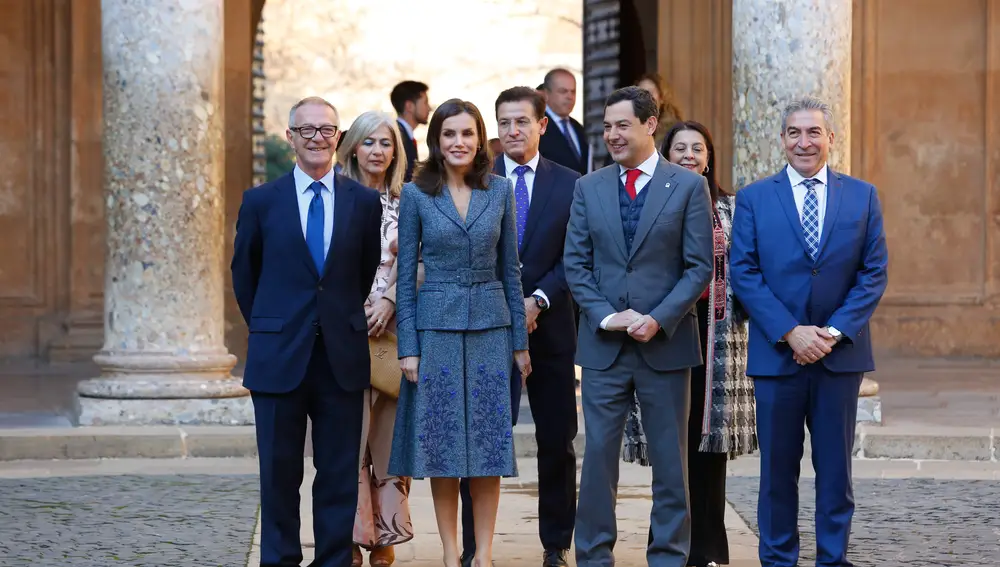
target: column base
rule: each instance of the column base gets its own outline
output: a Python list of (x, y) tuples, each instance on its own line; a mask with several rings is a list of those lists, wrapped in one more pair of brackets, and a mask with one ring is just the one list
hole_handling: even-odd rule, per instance
[(858, 401), (856, 422), (878, 425), (882, 425), (882, 406), (880, 397), (876, 396), (868, 396), (866, 397), (859, 397)]
[(864, 377), (860, 389), (857, 410), (857, 423), (866, 423), (878, 425), (882, 425), (882, 409), (881, 400), (878, 395), (879, 391), (879, 386), (876, 381), (868, 377)]
[(86, 426), (141, 425), (227, 425), (232, 426), (251, 425), (255, 424), (253, 406), (249, 396), (211, 399), (120, 399), (94, 398), (79, 396), (78, 401), (79, 412), (78, 425)]
[(80, 382), (77, 387), (78, 424), (86, 426), (111, 425), (254, 425), (253, 407), (249, 392), (230, 373), (236, 361), (235, 357), (224, 352), (186, 356), (158, 353), (132, 353), (126, 354), (102, 352), (93, 358), (102, 370), (101, 377)]

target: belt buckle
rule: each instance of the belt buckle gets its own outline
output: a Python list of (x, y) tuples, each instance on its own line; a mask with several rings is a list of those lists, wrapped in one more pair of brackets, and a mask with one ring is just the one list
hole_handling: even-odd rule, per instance
[(458, 282), (459, 284), (467, 287), (471, 287), (472, 283), (472, 270), (460, 270), (459, 273)]

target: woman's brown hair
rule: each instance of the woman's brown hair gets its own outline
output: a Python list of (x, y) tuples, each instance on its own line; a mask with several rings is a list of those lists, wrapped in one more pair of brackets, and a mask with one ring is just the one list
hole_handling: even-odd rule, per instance
[(676, 102), (674, 93), (667, 83), (659, 73), (652, 72), (641, 75), (634, 83), (637, 87), (642, 81), (646, 80), (652, 82), (657, 87), (659, 102), (659, 113), (658, 118), (667, 127), (678, 121), (682, 121), (683, 117), (680, 109)]
[(681, 131), (696, 131), (704, 138), (708, 154), (707, 171), (701, 173), (707, 180), (712, 201), (716, 202), (721, 196), (730, 195), (718, 183), (716, 175), (715, 149), (711, 134), (704, 125), (696, 121), (679, 121), (673, 125), (666, 135), (660, 151), (663, 156), (669, 157), (669, 151), (675, 137)]
[(472, 189), (487, 189), (489, 182), (489, 178), (492, 168), (486, 134), (485, 123), (479, 110), (473, 103), (456, 98), (446, 101), (437, 108), (431, 118), (426, 139), (429, 151), (427, 159), (417, 164), (412, 180), (422, 192), (432, 195), (439, 194), (446, 181), (446, 168), (440, 141), (444, 121), (449, 118), (463, 114), (469, 114), (476, 124), (478, 143), (470, 169), (465, 173), (464, 180)]

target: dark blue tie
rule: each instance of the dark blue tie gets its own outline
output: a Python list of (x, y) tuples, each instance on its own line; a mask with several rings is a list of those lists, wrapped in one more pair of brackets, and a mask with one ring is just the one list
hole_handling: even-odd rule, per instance
[(526, 182), (525, 175), (531, 168), (525, 165), (521, 165), (512, 170), (517, 176), (516, 182), (514, 190), (516, 207), (516, 221), (518, 248), (520, 249), (523, 239), (530, 202)]
[(321, 182), (315, 181), (309, 187), (314, 193), (309, 205), (307, 216), (306, 241), (307, 246), (316, 266), (318, 272), (322, 275), (325, 258), (324, 243), (324, 223), (325, 219), (323, 198), (321, 194), (324, 186)]
[(568, 118), (563, 118), (561, 121), (562, 131), (576, 159), (580, 161), (582, 157), (580, 151), (575, 143), (570, 131), (571, 126)]

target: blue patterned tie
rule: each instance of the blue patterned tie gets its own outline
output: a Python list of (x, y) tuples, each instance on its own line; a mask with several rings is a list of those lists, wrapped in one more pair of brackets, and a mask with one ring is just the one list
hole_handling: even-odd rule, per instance
[(516, 205), (516, 220), (518, 247), (520, 249), (524, 235), (529, 206), (529, 198), (525, 175), (531, 168), (525, 165), (515, 167), (514, 172), (517, 176), (514, 192)]
[(819, 180), (810, 178), (800, 182), (806, 187), (807, 191), (804, 201), (801, 222), (809, 256), (815, 261), (817, 256), (820, 239), (819, 226), (819, 208), (818, 197), (815, 188), (816, 185), (821, 184)]
[(322, 275), (326, 253), (324, 249), (324, 222), (325, 218), (324, 209), (324, 204), (321, 193), (325, 186), (320, 181), (315, 181), (309, 187), (314, 193), (309, 205), (307, 216), (306, 243), (318, 271)]

